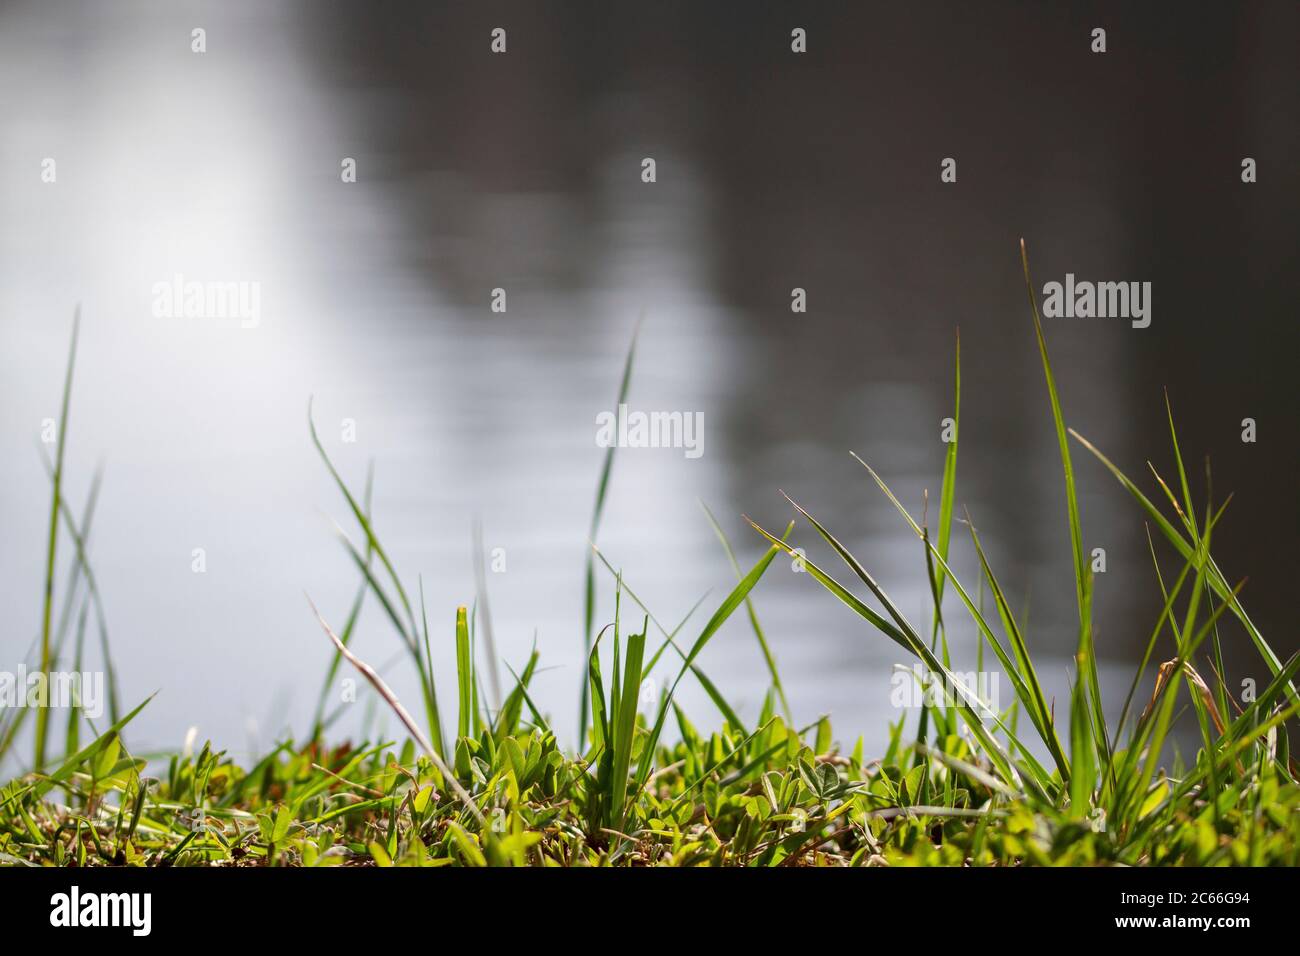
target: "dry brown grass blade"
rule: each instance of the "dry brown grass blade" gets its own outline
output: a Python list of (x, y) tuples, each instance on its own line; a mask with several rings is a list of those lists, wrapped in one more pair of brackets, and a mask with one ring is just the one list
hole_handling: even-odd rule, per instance
[(480, 824), (486, 824), (485, 818), (468, 793), (461, 785), (451, 770), (433, 748), (425, 734), (377, 672), (348, 649), (328, 625), (309, 597), (308, 602), (325, 632), (341, 655), (367, 679), (379, 694), (389, 705), (413, 737), (438, 768), (448, 785), (471, 812)]
[[(1226, 728), (1210, 688), (1190, 663), (1184, 663), (1183, 669), (1189, 683), (1200, 696), (1218, 733), (1221, 737), (1225, 732)], [(1164, 662), (1159, 668), (1155, 685), (1151, 699), (1140, 718), (1139, 723), (1145, 720), (1178, 664), (1178, 659)]]

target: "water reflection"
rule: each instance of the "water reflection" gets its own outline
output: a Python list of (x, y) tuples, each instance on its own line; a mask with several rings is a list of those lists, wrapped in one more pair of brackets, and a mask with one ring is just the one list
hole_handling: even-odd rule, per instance
[[(100, 457), (108, 471), (93, 549), (127, 699), (163, 690), (139, 722), (142, 744), (171, 746), (190, 723), (217, 740), (260, 742), (307, 719), (328, 651), (300, 596), (305, 587), (333, 620), (345, 615), (356, 581), (329, 519), (346, 513), (306, 440), (308, 395), (327, 446), (356, 488), (375, 462), (375, 523), (412, 591), (422, 578), (443, 676), (452, 673), (452, 610), (473, 596), (469, 524), (478, 515), (507, 569), (487, 576), (500, 652), (518, 663), (536, 639), (544, 654), (536, 695), (570, 732), (580, 667), (581, 572), (600, 451), (593, 442), (596, 415), (612, 408), (624, 351), (644, 314), (632, 399), (639, 408), (701, 411), (708, 453), (694, 461), (671, 449), (620, 452), (599, 546), (659, 620), (677, 623), (704, 594), (698, 626), (735, 581), (698, 503), (709, 504), (746, 562), (762, 551), (741, 512), (776, 530), (789, 519), (783, 488), (840, 533), (918, 623), (928, 619), (920, 546), (848, 451), (874, 464), (916, 515), (938, 487), (957, 326), (964, 354), (960, 495), (1049, 664), (1049, 689), (1064, 695), (1075, 613), (1058, 460), (1016, 257), (1016, 239), (1029, 236), (1040, 283), (1067, 272), (1155, 281), (1155, 323), (1141, 334), (1114, 323), (1049, 328), (1070, 419), (1133, 471), (1166, 447), (1159, 385), (1169, 384), (1192, 449), (1210, 448), (1241, 499), (1223, 536), (1226, 567), (1256, 574), (1251, 613), (1265, 628), (1279, 617), (1285, 563), (1248, 530), (1296, 505), (1270, 494), (1280, 445), (1263, 442), (1244, 458), (1231, 426), (1247, 410), (1284, 408), (1281, 379), (1258, 371), (1285, 356), (1247, 328), (1219, 337), (1222, 314), (1290, 315), (1296, 302), (1270, 269), (1286, 261), (1295, 194), (1260, 183), (1250, 204), (1214, 186), (1210, 160), (1180, 153), (1182, 168), (1167, 177), (1166, 145), (1200, 137), (1169, 70), (1192, 71), (1201, 115), (1276, 146), (1272, 115), (1241, 113), (1203, 78), (1198, 50), (1224, 24), (1206, 20), (1181, 45), (1146, 44), (1146, 56), (1167, 69), (1144, 90), (1146, 117), (1128, 107), (1142, 69), (1117, 56), (1104, 76), (1085, 60), (1057, 63), (1075, 27), (1025, 9), (944, 15), (819, 10), (806, 19), (824, 54), (793, 64), (785, 51), (786, 15), (766, 10), (738, 21), (719, 11), (506, 8), (511, 52), (490, 59), (485, 14), (465, 6), (383, 17), (355, 5), (200, 5), (182, 12), (120, 4), (109, 21), (92, 6), (13, 5), (0, 14), (0, 79), (6, 128), (0, 245), (2, 595), (15, 611), (4, 654), (16, 660), (37, 631), (45, 480), (31, 437), (54, 406), (72, 302), (87, 312), (72, 421), (71, 494), (79, 502)], [(883, 740), (892, 649), (782, 560), (755, 596), (800, 720), (831, 711), (841, 730)], [(1156, 612), (1139, 516), (1098, 469), (1076, 455), (1089, 544), (1108, 550), (1097, 621), (1110, 675), (1141, 647)], [(148, 290), (175, 274), (261, 282), (264, 319), (259, 326), (154, 318)], [(766, 686), (764, 663), (740, 619), (706, 653), (702, 665), (751, 717)], [(1275, 31), (1264, 21), (1235, 27), (1245, 50), (1234, 83), (1268, 82)], [(355, 647), (382, 662), (396, 646), (372, 604)], [(953, 607), (951, 637), (965, 666), (975, 638)], [(58, 157), (58, 185), (40, 184), (35, 157)], [(1199, 203), (1207, 229), (1191, 235), (1178, 205)], [(958, 185), (938, 183), (938, 158), (959, 156)], [(1122, 26), (1153, 42), (1151, 18), (1128, 12)], [(189, 53), (189, 28), (208, 28), (209, 53)], [(1225, 251), (1237, 235), (1250, 237), (1251, 261)], [(343, 156), (357, 159), (358, 183), (338, 181)], [(956, 568), (975, 580), (961, 528)], [(789, 311), (793, 287), (808, 290), (808, 313)], [(1254, 660), (1228, 644), (1228, 659), (1248, 675)], [(640, 182), (642, 157), (656, 158), (658, 182)], [(507, 312), (490, 311), (492, 289), (507, 290)], [(415, 684), (396, 666), (393, 686), (411, 696)], [(800, 528), (799, 540), (818, 561), (827, 554)], [(205, 549), (207, 573), (191, 572), (193, 549)], [(687, 704), (711, 706), (690, 686)]]

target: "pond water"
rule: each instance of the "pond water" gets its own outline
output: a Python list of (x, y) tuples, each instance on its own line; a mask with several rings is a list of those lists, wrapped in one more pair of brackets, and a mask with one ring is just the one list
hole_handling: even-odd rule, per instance
[[(67, 452), (68, 494), (79, 511), (100, 463), (104, 477), (90, 546), (125, 701), (159, 692), (135, 726), (136, 748), (177, 746), (190, 725), (240, 754), (307, 725), (330, 652), (303, 593), (340, 627), (359, 581), (333, 525), (362, 540), (308, 438), (308, 398), (326, 448), (357, 493), (374, 462), (374, 525), (412, 595), (424, 587), (443, 698), (453, 700), (453, 611), (475, 598), (472, 525), (481, 520), (493, 630), (501, 658), (518, 669), (535, 641), (543, 656), (534, 696), (571, 736), (581, 672), (583, 567), (599, 468), (598, 415), (613, 412), (624, 356), (641, 321), (629, 408), (700, 415), (700, 448), (620, 448), (597, 545), (669, 630), (703, 599), (681, 633), (692, 640), (736, 579), (700, 504), (712, 509), (747, 567), (763, 549), (741, 514), (779, 531), (791, 516), (782, 488), (842, 537), (919, 626), (930, 620), (921, 546), (849, 451), (872, 463), (916, 516), (940, 487), (957, 328), (964, 358), (958, 496), (1027, 624), (1054, 696), (1067, 695), (1075, 610), (1059, 458), (1020, 270), (1018, 240), (1027, 237), (1037, 286), (1066, 276), (1152, 283), (1150, 328), (1105, 319), (1052, 319), (1047, 330), (1068, 419), (1152, 491), (1145, 460), (1171, 473), (1162, 388), (1169, 388), (1199, 495), (1202, 454), (1213, 454), (1216, 496), (1238, 492), (1221, 533), (1225, 570), (1252, 578), (1245, 600), (1265, 632), (1280, 631), (1295, 557), (1282, 532), (1296, 527), (1294, 405), (1287, 376), (1294, 340), (1294, 111), (1277, 11), (1223, 23), (1210, 16), (1175, 41), (1137, 11), (1116, 23), (1144, 51), (1091, 62), (1073, 24), (1020, 8), (949, 15), (823, 11), (809, 18), (810, 54), (791, 59), (787, 16), (767, 10), (738, 21), (672, 4), (639, 14), (576, 6), (550, 19), (526, 5), (484, 11), (312, 4), (60, 5), (14, 4), (0, 12), (0, 584), (3, 668), (16, 669), (38, 636), (49, 496), (41, 422), (55, 417), (74, 306), (83, 310)], [(781, 558), (753, 595), (800, 723), (831, 712), (840, 738), (882, 744), (896, 649)], [(1098, 643), (1115, 708), (1160, 607), (1140, 513), (1098, 464), (1075, 446), (1086, 546), (1107, 551), (1098, 589)], [(762, 706), (766, 667), (741, 615), (707, 649), (701, 664), (748, 719)], [(159, 282), (256, 287), (257, 313), (202, 317), (158, 307)], [(354, 646), (413, 701), (416, 685), (377, 603), (367, 602)], [(1232, 679), (1265, 676), (1240, 632), (1224, 628)], [(946, 607), (959, 662), (971, 667), (975, 634), (950, 592)], [(1237, 42), (1224, 83), (1202, 54), (1228, 28)], [(978, 568), (959, 524), (954, 564), (974, 592)], [(1245, 149), (1260, 154), (1261, 181), (1245, 187), (1236, 172)], [(683, 682), (685, 702), (706, 726), (713, 712), (698, 687)], [(802, 523), (794, 538), (829, 569), (834, 560)], [(507, 54), (488, 52), (493, 17), (510, 27)], [(601, 621), (612, 613), (612, 579), (602, 571)], [(958, 158), (958, 182), (940, 183), (940, 159)], [(1240, 442), (1242, 418), (1258, 419), (1258, 443)], [(368, 718), (361, 705), (340, 726), (358, 734)], [(190, 51), (194, 26), (206, 28), (206, 53)], [(806, 312), (791, 312), (793, 289), (806, 290)], [(642, 182), (644, 158), (655, 158), (656, 182)]]

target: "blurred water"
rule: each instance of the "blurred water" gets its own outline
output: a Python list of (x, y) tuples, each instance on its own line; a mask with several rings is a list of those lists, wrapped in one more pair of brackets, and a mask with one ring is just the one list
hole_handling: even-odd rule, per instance
[[(683, 633), (694, 636), (735, 580), (699, 505), (712, 507), (747, 565), (763, 551), (742, 512), (775, 531), (791, 516), (783, 488), (842, 535), (918, 625), (929, 622), (920, 546), (848, 451), (877, 467), (915, 514), (939, 487), (956, 327), (964, 358), (960, 495), (1045, 659), (1050, 692), (1065, 695), (1075, 615), (1059, 464), (1020, 276), (1016, 240), (1028, 236), (1039, 283), (1064, 275), (1156, 281), (1153, 328), (1061, 322), (1048, 328), (1069, 419), (1137, 475), (1147, 456), (1169, 469), (1160, 386), (1169, 385), (1193, 460), (1214, 452), (1217, 487), (1241, 493), (1222, 536), (1229, 573), (1252, 573), (1248, 604), (1267, 633), (1281, 618), (1290, 552), (1256, 533), (1264, 521), (1295, 527), (1296, 501), (1275, 487), (1294, 463), (1281, 350), (1263, 345), (1293, 334), (1295, 181), (1277, 160), (1243, 198), (1234, 143), (1215, 154), (1189, 116), (1233, 127), (1265, 156), (1285, 156), (1295, 131), (1279, 121), (1274, 22), (1261, 15), (1229, 23), (1239, 40), (1229, 91), (1216, 93), (1195, 64), (1215, 20), (1173, 43), (1139, 13), (1120, 21), (1148, 44), (1144, 63), (1119, 53), (1104, 74), (1069, 45), (1078, 24), (1011, 9), (928, 18), (899, 11), (871, 21), (849, 9), (808, 17), (824, 55), (790, 64), (786, 17), (765, 9), (740, 22), (674, 5), (640, 14), (578, 5), (550, 19), (533, 8), (394, 8), (384, 20), (359, 5), (10, 4), (0, 12), (0, 396), (0, 593), (7, 608), (2, 667), (15, 668), (38, 634), (48, 491), (38, 438), (42, 420), (54, 416), (74, 303), (84, 309), (68, 454), (69, 494), (79, 508), (98, 462), (106, 472), (91, 548), (126, 700), (161, 691), (138, 721), (136, 747), (176, 746), (189, 725), (239, 752), (306, 725), (329, 654), (302, 591), (339, 627), (358, 583), (332, 521), (360, 540), (307, 437), (308, 396), (326, 447), (357, 492), (375, 462), (375, 525), (413, 595), (423, 583), (444, 693), (450, 699), (454, 607), (474, 600), (470, 527), (476, 515), (507, 569), (486, 575), (500, 655), (518, 668), (535, 639), (543, 656), (534, 696), (572, 733), (580, 669), (583, 558), (601, 452), (594, 440), (596, 414), (611, 409), (631, 331), (644, 314), (631, 395), (633, 408), (704, 413), (704, 454), (696, 461), (671, 448), (620, 450), (598, 545), (666, 627), (708, 596)], [(841, 736), (883, 741), (893, 648), (782, 559), (754, 595), (800, 722), (832, 712)], [(1121, 688), (1159, 610), (1139, 514), (1098, 467), (1076, 454), (1088, 546), (1105, 546), (1109, 567), (1098, 588), (1098, 637), (1109, 685)], [(179, 273), (190, 279), (260, 283), (260, 323), (154, 317), (152, 286)], [(766, 671), (745, 620), (737, 617), (706, 652), (702, 665), (748, 717), (761, 706)], [(367, 604), (355, 646), (412, 699), (416, 688), (377, 604)], [(950, 635), (967, 667), (975, 636), (949, 595)], [(1236, 632), (1225, 636), (1235, 674), (1263, 676)], [(1205, 147), (1165, 176), (1164, 142)], [(510, 53), (493, 59), (486, 38), (498, 18), (510, 28)], [(1263, 422), (1258, 446), (1241, 446), (1236, 422), (1249, 413)], [(970, 546), (958, 527), (955, 564), (975, 588)], [(938, 184), (938, 158), (960, 156), (959, 185)], [(1270, 108), (1243, 108), (1244, 89), (1269, 88)], [(1131, 115), (1134, 81), (1159, 120)], [(208, 53), (190, 53), (191, 27), (207, 28)], [(795, 535), (818, 561), (831, 559), (803, 527)], [(789, 312), (793, 287), (808, 289), (809, 313)], [(343, 156), (358, 160), (359, 182), (339, 182)], [(640, 182), (641, 157), (656, 157), (658, 182)], [(1022, 69), (1060, 64), (1027, 90)], [(57, 184), (39, 181), (43, 157), (57, 158)], [(488, 308), (494, 287), (508, 290), (506, 313)], [(683, 685), (688, 706), (710, 709), (697, 687)], [(192, 573), (192, 549), (206, 550), (206, 573)], [(1188, 235), (1186, 205), (1207, 228)], [(613, 609), (606, 576), (600, 620)]]

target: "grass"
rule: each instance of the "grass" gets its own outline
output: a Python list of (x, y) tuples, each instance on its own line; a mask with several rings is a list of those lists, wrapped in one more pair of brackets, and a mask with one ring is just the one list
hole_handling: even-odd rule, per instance
[[(123, 735), (146, 701), (99, 730), (73, 708), (60, 761), (48, 766), (48, 714), (38, 710), (30, 770), (0, 789), (0, 861), (15, 865), (293, 866), (674, 865), (800, 866), (961, 865), (1295, 865), (1300, 863), (1300, 789), (1288, 739), (1300, 702), (1294, 683), (1300, 655), (1282, 661), (1271, 649), (1211, 554), (1211, 538), (1228, 502), (1194, 505), (1170, 409), (1175, 485), (1151, 472), (1168, 514), (1066, 422), (1021, 246), (1032, 319), (1059, 448), (1078, 614), (1074, 680), (1063, 721), (1045, 697), (1027, 633), (989, 562), (972, 518), (962, 518), (980, 572), (973, 589), (952, 571), (961, 380), (958, 342), (953, 401), (953, 441), (947, 446), (935, 533), (911, 514), (872, 465), (858, 461), (919, 540), (934, 608), (927, 627), (907, 619), (871, 572), (810, 510), (790, 499), (796, 520), (779, 535), (752, 524), (766, 551), (747, 569), (707, 509), (738, 580), (689, 643), (681, 635), (692, 615), (669, 631), (593, 543), (586, 568), (582, 637), (588, 662), (579, 691), (582, 731), (575, 747), (562, 746), (530, 689), (541, 655), (533, 649), (502, 700), (482, 583), (473, 608), (459, 607), (445, 638), (430, 629), (421, 586), (419, 615), (374, 529), (369, 475), (361, 501), (352, 495), (311, 426), (311, 437), (365, 542), (361, 548), (340, 528), (341, 545), (359, 573), (358, 591), (340, 633), (319, 619), (332, 652), (310, 733), (304, 741), (285, 740), (246, 769), (212, 748), (150, 760), (129, 750)], [(753, 598), (765, 572), (782, 553), (801, 558), (811, 583), (844, 606), (866, 640), (888, 639), (947, 683), (949, 694), (926, 703), (909, 733), (907, 715), (889, 726), (886, 752), (869, 760), (861, 742), (841, 748), (827, 718), (797, 726)], [(1085, 557), (1071, 451), (1081, 450), (1116, 478), (1147, 522), (1161, 609), (1115, 725), (1105, 719), (1092, 624), (1094, 582)], [(61, 497), (63, 448), (76, 339), (75, 324), (52, 480), (54, 500), (38, 660), (43, 668), (82, 662), (88, 609), (96, 609), (106, 670), (112, 662), (85, 543), (94, 509), (94, 491), (79, 523)], [(699, 654), (742, 606), (770, 676), (771, 688), (756, 722), (747, 726), (698, 663)], [(404, 739), (329, 744), (329, 687), (343, 664), (357, 669), (410, 735)], [(377, 602), (420, 680), (422, 722), (348, 645), (368, 597)], [(991, 653), (1015, 693), (1009, 708), (995, 713), (952, 669), (943, 598), (949, 590), (976, 628), (979, 661)], [(1221, 644), (1245, 635), (1272, 675), (1252, 701), (1236, 702), (1225, 682)], [(674, 699), (682, 680), (698, 681), (724, 717), (713, 731), (700, 731)], [(456, 714), (440, 713), (431, 649), (439, 638), (455, 644)], [(59, 515), (76, 550), (57, 628), (52, 623)], [(796, 522), (820, 538), (850, 584), (794, 548)], [(1180, 719), (1196, 721), (1201, 746), (1186, 759), (1170, 752), (1170, 733)], [(597, 571), (604, 567), (615, 597), (614, 617), (596, 631)], [(24, 710), (0, 711), (0, 759), (18, 745)], [(602, 462), (591, 528), (593, 542), (609, 486), (614, 448)], [(493, 707), (485, 701), (478, 659), (486, 652)], [(1180, 566), (1170, 581), (1163, 571), (1157, 542)], [(628, 392), (635, 344), (623, 369), (619, 396)]]

